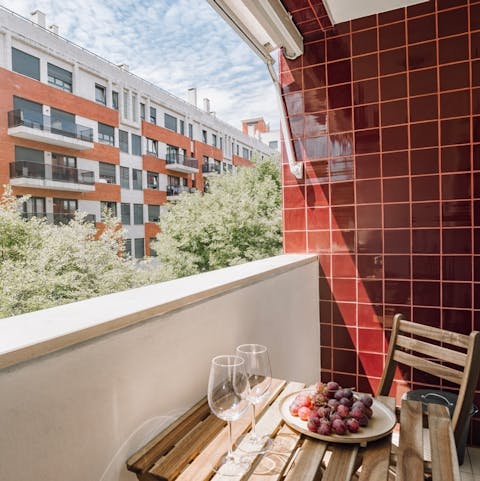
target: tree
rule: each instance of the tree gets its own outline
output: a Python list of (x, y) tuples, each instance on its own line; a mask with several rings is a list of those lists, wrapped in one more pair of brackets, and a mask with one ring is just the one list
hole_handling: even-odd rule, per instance
[(99, 236), (94, 224), (86, 223), (84, 214), (79, 214), (66, 225), (52, 225), (39, 218), (23, 219), (18, 208), (23, 199), (17, 200), (11, 192), (7, 185), (0, 204), (0, 317), (14, 315), (127, 289), (151, 282), (160, 280), (160, 272), (137, 269), (134, 261), (119, 255), (122, 244), (123, 231), (119, 227), (119, 221), (110, 215), (106, 215), (104, 228)]
[(161, 233), (157, 237), (158, 241), (154, 243), (164, 275), (171, 278), (184, 276), (276, 255), (281, 252), (282, 242), (281, 219), (281, 183), (278, 163), (271, 159), (258, 162), (255, 168), (239, 168), (236, 175), (226, 174), (209, 179), (208, 193), (182, 194), (177, 202), (171, 206), (160, 222)]

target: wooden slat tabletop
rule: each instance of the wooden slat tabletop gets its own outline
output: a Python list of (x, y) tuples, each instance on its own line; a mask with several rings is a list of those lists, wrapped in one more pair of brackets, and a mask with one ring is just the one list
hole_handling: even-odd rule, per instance
[[(272, 384), (269, 396), (258, 408), (257, 431), (259, 435), (268, 435), (273, 441), (271, 449), (266, 454), (248, 455), (251, 465), (248, 473), (240, 477), (224, 476), (214, 472), (227, 449), (228, 433), (225, 424), (210, 413), (205, 399), (196, 405), (129, 459), (127, 463), (128, 469), (136, 473), (139, 481), (336, 481), (350, 481), (357, 478), (361, 481), (388, 481), (390, 468), (396, 469), (396, 480), (401, 481), (423, 480), (424, 471), (421, 404), (413, 401), (403, 402), (401, 412), (400, 445), (396, 457), (391, 457), (391, 434), (365, 445), (329, 443), (303, 435), (286, 425), (281, 416), (279, 407), (284, 397), (303, 388), (303, 383), (282, 381), (277, 379)], [(460, 481), (455, 447), (448, 413), (440, 407), (432, 407), (429, 412), (429, 421), (431, 425), (432, 463), (433, 481)], [(236, 440), (250, 429), (250, 418), (246, 416), (233, 424), (233, 436)], [(382, 402), (394, 413), (395, 407), (394, 398), (379, 397), (378, 401)], [(240, 443), (237, 447), (237, 452), (245, 456)]]

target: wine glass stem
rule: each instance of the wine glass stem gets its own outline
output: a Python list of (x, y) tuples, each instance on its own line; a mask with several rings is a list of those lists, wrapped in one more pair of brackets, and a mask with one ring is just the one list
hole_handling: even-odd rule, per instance
[(229, 443), (228, 448), (227, 459), (232, 460), (234, 459), (234, 457), (232, 453), (233, 449), (232, 429), (232, 425), (231, 421), (228, 421), (228, 427)]
[(255, 436), (256, 436), (256, 429), (255, 410), (255, 404), (251, 403), (251, 410), (252, 428), (252, 435)]

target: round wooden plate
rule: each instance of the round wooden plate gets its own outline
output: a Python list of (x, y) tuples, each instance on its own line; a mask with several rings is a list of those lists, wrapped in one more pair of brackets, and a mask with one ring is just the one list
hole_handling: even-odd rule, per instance
[(307, 422), (302, 420), (298, 417), (292, 416), (289, 410), (289, 406), (291, 405), (295, 398), (303, 390), (291, 394), (287, 396), (281, 401), (280, 408), (281, 415), (284, 421), (292, 428), (308, 436), (318, 439), (330, 442), (345, 443), (364, 443), (378, 439), (390, 433), (393, 429), (396, 423), (396, 419), (395, 414), (391, 411), (382, 403), (374, 399), (372, 406), (373, 415), (366, 427), (361, 427), (357, 433), (348, 433), (344, 435), (333, 434), (328, 436), (322, 435), (312, 432), (307, 429)]

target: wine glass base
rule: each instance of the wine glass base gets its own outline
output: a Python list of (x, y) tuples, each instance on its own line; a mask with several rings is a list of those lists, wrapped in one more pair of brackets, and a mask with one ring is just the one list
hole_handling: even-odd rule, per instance
[(221, 459), (221, 464), (213, 470), (218, 474), (224, 476), (241, 476), (245, 474), (249, 470), (250, 466), (250, 462), (243, 458), (231, 458), (226, 455)]
[(272, 440), (268, 435), (262, 436), (254, 436), (250, 433), (239, 438), (237, 442), (238, 450), (246, 453), (253, 454), (262, 454), (269, 451), (272, 446)]

